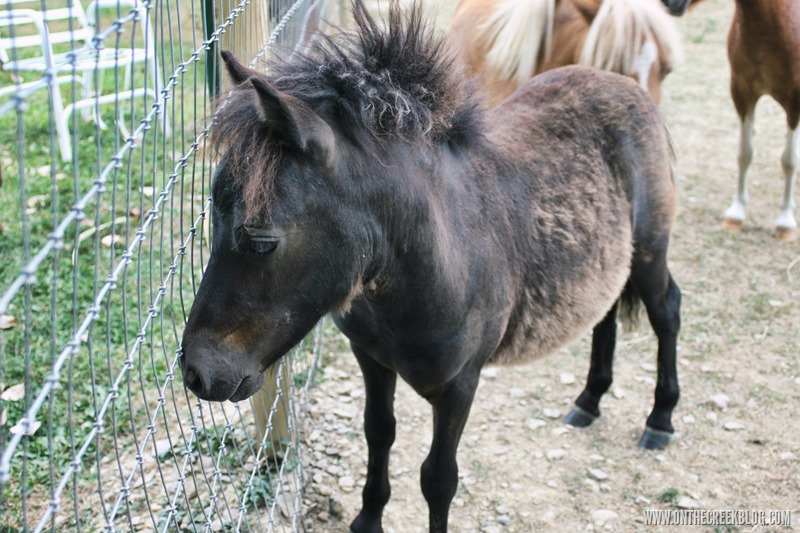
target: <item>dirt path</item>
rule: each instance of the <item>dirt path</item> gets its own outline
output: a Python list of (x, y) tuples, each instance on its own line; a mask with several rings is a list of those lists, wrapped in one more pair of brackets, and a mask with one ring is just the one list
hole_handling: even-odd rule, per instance
[[(678, 356), (683, 396), (674, 416), (678, 433), (670, 448), (660, 453), (642, 452), (635, 446), (652, 403), (655, 372), (655, 341), (646, 325), (621, 337), (612, 392), (602, 401), (603, 417), (587, 430), (575, 430), (560, 422), (583, 386), (588, 365), (588, 336), (562, 352), (528, 366), (490, 369), (484, 375), (458, 455), (461, 481), (450, 519), (452, 532), (642, 530), (644, 510), (681, 508), (794, 510), (795, 524), (800, 523), (800, 429), (796, 419), (800, 399), (800, 243), (778, 243), (770, 237), (782, 190), (780, 155), (785, 137), (783, 112), (771, 101), (763, 101), (758, 109), (749, 219), (741, 235), (720, 231), (720, 218), (735, 188), (738, 123), (729, 97), (725, 38), (733, 7), (732, 0), (708, 0), (681, 20), (686, 57), (666, 81), (662, 107), (678, 148), (681, 211), (671, 253), (673, 273), (684, 291), (683, 325)], [(314, 391), (306, 431), (311, 478), (306, 499), (308, 532), (344, 531), (359, 509), (367, 456), (362, 424), (363, 386), (353, 356), (342, 350), (325, 370), (326, 380)], [(398, 437), (392, 452), (392, 498), (385, 512), (385, 530), (398, 533), (427, 530), (427, 507), (419, 489), (419, 468), (430, 445), (431, 409), (404, 384), (397, 390)], [(453, 3), (444, 1), (435, 7), (445, 28)]]

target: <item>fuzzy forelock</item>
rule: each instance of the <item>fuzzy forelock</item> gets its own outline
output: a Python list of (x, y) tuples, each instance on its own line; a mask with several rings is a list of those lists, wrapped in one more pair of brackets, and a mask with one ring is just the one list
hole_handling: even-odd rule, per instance
[[(390, 1), (387, 23), (381, 24), (368, 13), (362, 0), (353, 0), (352, 7), (355, 29), (333, 37), (320, 37), (309, 52), (267, 62), (264, 78), (278, 90), (302, 100), (323, 118), (359, 130), (349, 132), (356, 138), (365, 134), (377, 143), (401, 140), (422, 146), (444, 141), (459, 144), (472, 142), (479, 136), (482, 104), (468, 86), (460, 71), (456, 70), (441, 38), (423, 16), (421, 5), (417, 2), (404, 11), (395, 0)], [(280, 155), (279, 143), (269, 141), (269, 133), (255, 111), (252, 84), (243, 83), (226, 96), (217, 116), (213, 142), (218, 153), (226, 153), (227, 172), (239, 182), (243, 190), (246, 218), (262, 217), (270, 196), (270, 189)]]

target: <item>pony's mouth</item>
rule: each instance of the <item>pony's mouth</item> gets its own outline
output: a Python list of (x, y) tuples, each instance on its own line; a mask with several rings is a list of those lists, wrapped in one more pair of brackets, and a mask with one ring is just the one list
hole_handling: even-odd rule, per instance
[(232, 402), (238, 402), (247, 399), (253, 395), (262, 387), (263, 381), (263, 374), (259, 373), (250, 376), (246, 376), (240, 383), (228, 400)]

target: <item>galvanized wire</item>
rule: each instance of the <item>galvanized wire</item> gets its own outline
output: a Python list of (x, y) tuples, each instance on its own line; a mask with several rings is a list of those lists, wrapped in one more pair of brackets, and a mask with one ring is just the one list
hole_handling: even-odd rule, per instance
[[(273, 393), (254, 401), (227, 406), (199, 401), (184, 390), (177, 371), (183, 325), (208, 256), (209, 189), (214, 163), (204, 146), (215, 126), (207, 76), (217, 69), (217, 50), (221, 43), (255, 67), (266, 54), (284, 54), (305, 43), (321, 19), (319, 0), (212, 2), (98, 0), (96, 23), (88, 39), (71, 38), (52, 44), (54, 52), (39, 71), (23, 73), (38, 79), (25, 83), (17, 71), (9, 81), (0, 77), (0, 89), (13, 86), (7, 103), (0, 102), (0, 128), (14, 122), (14, 146), (0, 146), (7, 189), (9, 170), (14, 170), (16, 195), (0, 189), (0, 252), (10, 259), (0, 271), (0, 408), (0, 527), (27, 530), (199, 530), (269, 531), (301, 529), (302, 451), (299, 446), (297, 414), (321, 354), (322, 326), (274, 370)], [(43, 13), (51, 36), (59, 32), (77, 36), (81, 30), (78, 0), (46, 1), (3, 0), (0, 15), (26, 9)], [(11, 17), (1, 36), (12, 43), (5, 67), (38, 54), (13, 47), (25, 30)], [(145, 61), (115, 62), (100, 69), (100, 55), (124, 49), (141, 49)], [(61, 150), (60, 112), (69, 118), (70, 151)], [(60, 99), (85, 102), (63, 112)], [(49, 177), (48, 194), (33, 194), (46, 188), (35, 180)], [(82, 58), (89, 56), (95, 67), (81, 70)], [(42, 216), (37, 207), (49, 204), (49, 216)], [(57, 23), (55, 13), (69, 15)], [(38, 278), (49, 278), (46, 290)]]

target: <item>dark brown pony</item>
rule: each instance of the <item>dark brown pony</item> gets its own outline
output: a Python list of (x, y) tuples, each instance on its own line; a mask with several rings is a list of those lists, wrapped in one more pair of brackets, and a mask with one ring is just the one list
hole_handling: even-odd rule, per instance
[(389, 453), (395, 434), (393, 403), (398, 374), (433, 406), (434, 434), (429, 454), (421, 468), (421, 487), (429, 507), (430, 531), (443, 533), (458, 482), (456, 452), (484, 364), (523, 363), (552, 352), (594, 327), (589, 378), (569, 421), (585, 426), (599, 415), (599, 401), (611, 383), (618, 307), (642, 300), (658, 339), (658, 376), (654, 406), (640, 444), (646, 448), (664, 447), (673, 433), (671, 415), (679, 395), (674, 354), (680, 321), (680, 291), (668, 271), (667, 254), (675, 207), (670, 145), (655, 103), (629, 78), (582, 67), (561, 68), (537, 77), (489, 113), (428, 28), (417, 5), (406, 15), (392, 2), (386, 29), (374, 21), (357, 1), (354, 34), (321, 41), (309, 52), (269, 66), (266, 75), (247, 69), (227, 53), (223, 56), (236, 87), (220, 105), (216, 138), (223, 153), (213, 183), (213, 248), (184, 332), (181, 365), (185, 384), (202, 399), (242, 401), (261, 388), (262, 372), (281, 358), (328, 312), (349, 339), (366, 385), (365, 434), (370, 449), (362, 508), (350, 527), (357, 533), (381, 531), (381, 513), (389, 498)]
[(786, 241), (797, 238), (797, 223), (793, 212), (795, 205), (793, 192), (797, 168), (800, 161), (800, 131), (797, 126), (800, 121), (800, 3), (794, 0), (737, 0), (734, 17), (728, 36), (728, 53), (731, 69), (731, 93), (740, 122), (740, 140), (738, 157), (739, 173), (738, 189), (731, 205), (724, 213), (724, 227), (736, 231), (740, 230), (745, 218), (745, 208), (748, 198), (747, 172), (753, 155), (752, 143), (755, 105), (762, 95), (772, 96), (782, 107), (786, 113), (788, 127), (785, 148), (781, 159), (785, 183), (781, 212), (776, 222), (775, 236)]
[(584, 64), (632, 77), (658, 102), (663, 81), (680, 55), (681, 46), (676, 24), (659, 0), (460, 0), (448, 36), (448, 41), (470, 73), (480, 78), (489, 95), (490, 104), (496, 105), (535, 74), (571, 64)]

